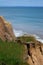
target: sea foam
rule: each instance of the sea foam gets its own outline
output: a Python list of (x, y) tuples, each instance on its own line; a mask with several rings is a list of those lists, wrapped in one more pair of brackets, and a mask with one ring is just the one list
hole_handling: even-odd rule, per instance
[(23, 31), (19, 30), (14, 30), (14, 33), (16, 37), (22, 36), (24, 34)]
[(42, 43), (43, 43), (43, 39), (42, 39), (38, 36), (34, 34), (33, 36), (37, 39), (36, 40)]
[[(16, 37), (19, 37), (24, 35), (26, 33), (20, 30), (14, 30), (14, 33)], [(33, 34), (32, 37), (33, 35), (36, 39), (38, 41), (42, 43), (43, 43), (43, 39), (42, 39), (37, 35)]]

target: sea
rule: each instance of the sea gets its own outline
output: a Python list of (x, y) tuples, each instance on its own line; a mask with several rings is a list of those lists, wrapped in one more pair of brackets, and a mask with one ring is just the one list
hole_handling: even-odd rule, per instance
[(12, 24), (13, 30), (16, 36), (19, 36), (25, 34), (23, 33), (27, 34), (25, 33), (29, 34), (32, 34), (33, 35), (38, 39), (42, 41), (43, 41), (43, 7), (0, 7), (0, 16), (3, 16), (6, 20)]

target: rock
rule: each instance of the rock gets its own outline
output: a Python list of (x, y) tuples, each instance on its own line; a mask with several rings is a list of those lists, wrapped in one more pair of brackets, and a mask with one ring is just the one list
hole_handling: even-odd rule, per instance
[(2, 39), (4, 41), (13, 41), (14, 40), (15, 42), (15, 36), (13, 32), (12, 25), (5, 20), (1, 15), (0, 17), (0, 39)]
[(27, 50), (27, 58), (26, 55), (25, 56), (26, 58), (25, 58), (28, 64), (31, 65), (43, 65), (43, 44), (38, 42), (38, 41), (35, 43), (31, 43), (31, 41), (28, 45), (26, 42)]

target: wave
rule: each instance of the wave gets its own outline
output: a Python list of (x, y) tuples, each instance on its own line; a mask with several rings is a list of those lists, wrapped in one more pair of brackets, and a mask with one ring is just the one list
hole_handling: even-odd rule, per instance
[[(14, 30), (14, 33), (16, 37), (19, 37), (25, 35), (23, 34), (27, 34), (28, 33), (21, 31), (23, 30)], [(34, 36), (36, 40), (42, 43), (43, 43), (43, 39), (41, 39), (38, 35), (34, 34), (31, 36)]]
[(16, 37), (22, 36), (24, 34), (23, 31), (19, 30), (14, 30), (14, 33)]
[(33, 35), (36, 39), (38, 41), (42, 43), (43, 43), (43, 39), (42, 39), (38, 36), (37, 35)]

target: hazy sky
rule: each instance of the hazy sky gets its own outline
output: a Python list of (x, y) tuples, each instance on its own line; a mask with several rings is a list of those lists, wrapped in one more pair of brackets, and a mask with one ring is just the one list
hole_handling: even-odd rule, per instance
[(43, 0), (0, 0), (0, 6), (43, 6)]

